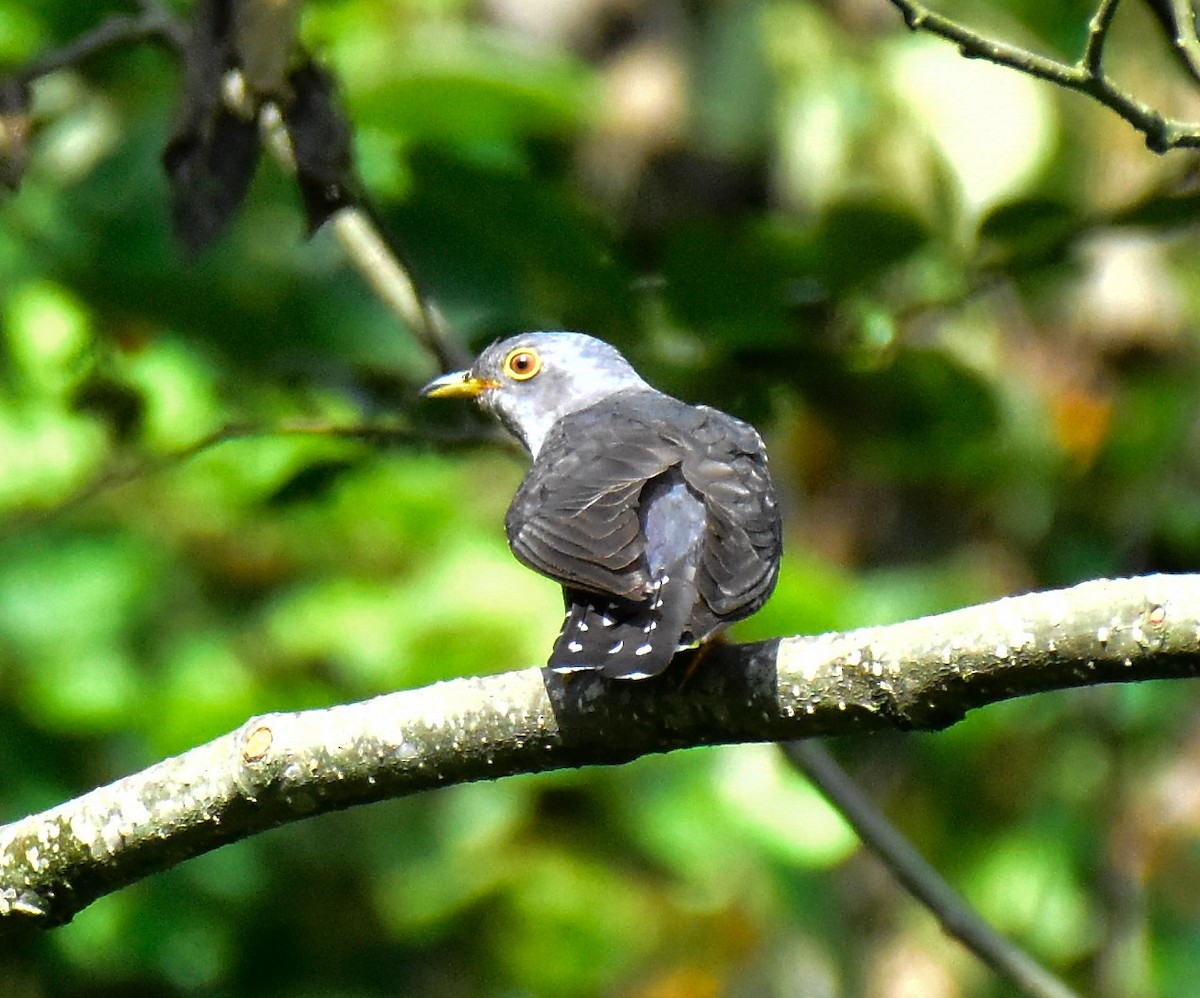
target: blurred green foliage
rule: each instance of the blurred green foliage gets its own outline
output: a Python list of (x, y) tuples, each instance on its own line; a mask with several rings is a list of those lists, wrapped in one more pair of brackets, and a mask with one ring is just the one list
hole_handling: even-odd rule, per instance
[[(301, 36), (340, 82), (363, 181), (385, 230), (470, 347), (519, 328), (581, 328), (614, 341), (655, 384), (753, 419), (766, 434), (788, 514), (786, 565), (773, 603), (736, 631), (744, 639), (889, 621), (1097, 575), (1195, 569), (1200, 561), (1199, 280), (1196, 204), (1184, 154), (1153, 158), (1130, 129), (1099, 108), (906, 34), (885, 1), (522, 4), (505, 0), (309, 0)], [(165, 52), (115, 50), (37, 83), (32, 161), (21, 190), (0, 203), (0, 820), (38, 810), (228, 730), (254, 712), (321, 705), (541, 661), (559, 622), (558, 592), (509, 558), (500, 525), (522, 461), (496, 447), (438, 447), (479, 427), (472, 415), (415, 401), (433, 364), (367, 289), (324, 230), (307, 241), (295, 191), (267, 161), (233, 230), (194, 264), (172, 245), (160, 153), (172, 121), (179, 69)], [(221, 850), (100, 901), (69, 926), (0, 954), (0, 995), (452, 995), (457, 996), (1000, 995), (1005, 993), (860, 851), (839, 818), (765, 746), (683, 752), (623, 767), (466, 786), (312, 821)], [(1089, 994), (1186, 994), (1200, 969), (1199, 714), (1187, 683), (1080, 691), (998, 705), (939, 735), (850, 739), (835, 747), (913, 841), (996, 923)], [(0, 0), (0, 59), (14, 66), (126, 9), (114, 3)], [(1149, 17), (1132, 11), (1119, 22), (1109, 65), (1166, 114), (1185, 90)], [(1090, 6), (963, 3), (945, 10), (1074, 58)], [(303, 429), (364, 424), (403, 431), (390, 446)]]

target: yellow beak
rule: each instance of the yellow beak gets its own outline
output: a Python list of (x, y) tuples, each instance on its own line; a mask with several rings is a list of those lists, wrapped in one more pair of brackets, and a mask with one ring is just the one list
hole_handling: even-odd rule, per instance
[(421, 397), (442, 398), (475, 398), (488, 389), (496, 387), (498, 383), (492, 380), (475, 378), (468, 370), (446, 374), (436, 378), (421, 389), (420, 393)]

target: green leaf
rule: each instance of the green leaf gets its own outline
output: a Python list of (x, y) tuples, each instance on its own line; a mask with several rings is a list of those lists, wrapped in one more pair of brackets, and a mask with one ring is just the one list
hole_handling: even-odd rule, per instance
[(849, 201), (832, 204), (824, 214), (812, 240), (814, 270), (832, 291), (839, 293), (867, 283), (911, 255), (925, 243), (929, 236), (928, 228), (910, 209), (877, 201)]
[(1200, 218), (1200, 192), (1189, 191), (1181, 194), (1156, 194), (1135, 203), (1113, 214), (1109, 220), (1111, 224), (1118, 226), (1143, 227), (1168, 230), (1178, 227), (1192, 225)]

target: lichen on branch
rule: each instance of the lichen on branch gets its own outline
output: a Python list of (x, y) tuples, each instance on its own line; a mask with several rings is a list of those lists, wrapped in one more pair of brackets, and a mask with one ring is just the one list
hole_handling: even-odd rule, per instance
[(1063, 590), (1023, 595), (913, 621), (846, 632), (710, 647), (698, 664), (682, 659), (656, 681), (620, 682), (583, 674), (564, 685), (562, 678), (537, 667), (494, 676), (458, 679), (326, 709), (259, 715), (225, 736), (55, 807), (0, 828), (0, 933), (64, 923), (98, 897), (221, 845), (312, 815), (453, 784), (584, 765), (624, 763), (647, 754), (700, 745), (776, 741), (895, 728), (936, 730), (957, 722), (969, 710), (1015, 696), (1106, 683), (1200, 675), (1200, 575), (1161, 576), (1096, 581)]

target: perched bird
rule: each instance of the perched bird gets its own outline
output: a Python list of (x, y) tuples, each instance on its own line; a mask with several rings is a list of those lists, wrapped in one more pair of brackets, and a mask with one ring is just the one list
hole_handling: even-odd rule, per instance
[(509, 546), (520, 562), (563, 585), (567, 614), (547, 664), (556, 671), (595, 670), (610, 678), (646, 678), (664, 670), (677, 650), (708, 639), (730, 623), (754, 613), (775, 587), (782, 547), (780, 517), (761, 438), (751, 426), (712, 407), (690, 405), (650, 387), (613, 346), (585, 334), (535, 332), (503, 339), (484, 350), (469, 370), (440, 376), (421, 390), (426, 397), (473, 397), (526, 447), (533, 461), (506, 514)]

